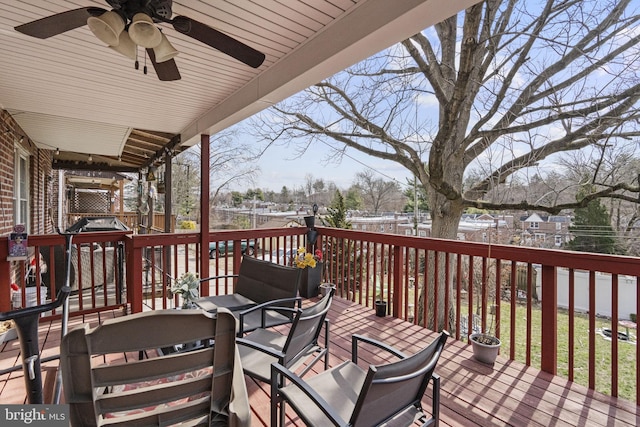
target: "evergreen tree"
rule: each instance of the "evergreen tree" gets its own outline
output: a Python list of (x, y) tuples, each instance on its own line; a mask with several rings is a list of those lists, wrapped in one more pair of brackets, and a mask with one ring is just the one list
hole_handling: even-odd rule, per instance
[(428, 201), (428, 197), (425, 190), (423, 186), (414, 186), (414, 182), (408, 179), (407, 180), (407, 186), (403, 194), (406, 198), (407, 202), (403, 208), (403, 212), (414, 212), (415, 210), (414, 206), (416, 197), (415, 196), (416, 192), (415, 191), (417, 187), (417, 196), (418, 210), (424, 213), (429, 210)]
[(591, 252), (609, 254), (621, 253), (614, 231), (611, 226), (610, 216), (606, 208), (600, 201), (596, 199), (590, 202), (586, 207), (575, 210), (574, 224), (569, 229), (574, 237), (567, 245), (568, 249), (576, 251)]
[(347, 191), (345, 201), (345, 205), (346, 209), (351, 210), (359, 210), (363, 208), (363, 200), (359, 190), (357, 186), (351, 186)]
[(346, 213), (347, 211), (344, 198), (339, 190), (336, 190), (335, 196), (332, 202), (330, 207), (328, 207), (328, 215), (324, 218), (323, 222), (327, 225), (334, 228), (351, 229), (351, 223), (347, 220)]

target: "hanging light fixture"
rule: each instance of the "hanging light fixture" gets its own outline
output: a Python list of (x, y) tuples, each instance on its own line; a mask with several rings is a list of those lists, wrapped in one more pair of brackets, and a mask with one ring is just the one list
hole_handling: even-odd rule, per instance
[(155, 181), (156, 179), (155, 175), (152, 168), (150, 167), (146, 175), (146, 181), (148, 182)]
[(152, 18), (144, 13), (138, 13), (133, 16), (128, 30), (131, 40), (136, 44), (145, 48), (154, 48), (162, 42), (162, 34), (153, 22)]
[(173, 47), (165, 35), (161, 33), (161, 40), (160, 44), (153, 49), (154, 51), (156, 62), (161, 63), (169, 60), (177, 56), (179, 52)]
[(56, 148), (55, 155), (58, 156), (60, 155), (60, 151), (59, 148)]
[(88, 158), (88, 162), (91, 163), (93, 160), (92, 154), (89, 154)]
[(95, 36), (109, 46), (117, 46), (119, 43), (119, 37), (125, 27), (125, 23), (122, 17), (117, 13), (113, 11), (108, 11), (99, 16), (87, 18), (87, 24), (89, 28)]
[(131, 39), (129, 35), (126, 31), (122, 31), (119, 36), (119, 43), (116, 45), (110, 45), (109, 47), (115, 51), (133, 60), (136, 60), (137, 47), (135, 43)]

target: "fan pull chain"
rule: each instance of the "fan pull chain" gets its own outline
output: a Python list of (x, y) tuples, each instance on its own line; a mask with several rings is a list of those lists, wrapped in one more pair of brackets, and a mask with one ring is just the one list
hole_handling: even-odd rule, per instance
[(134, 66), (135, 70), (137, 70), (139, 69), (138, 52), (137, 45), (136, 47), (136, 54)]
[(147, 55), (145, 55), (144, 60), (144, 64), (143, 71), (144, 75), (147, 75), (147, 67), (146, 63), (147, 59)]

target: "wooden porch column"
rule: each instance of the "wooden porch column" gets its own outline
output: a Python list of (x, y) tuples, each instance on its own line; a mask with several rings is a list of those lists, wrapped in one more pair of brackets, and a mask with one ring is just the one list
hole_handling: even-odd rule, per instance
[(164, 180), (165, 184), (164, 203), (164, 232), (169, 234), (172, 230), (172, 177), (172, 157), (170, 151), (165, 157), (165, 171)]
[[(209, 277), (209, 258), (208, 254), (209, 244), (209, 206), (210, 202), (209, 197), (209, 191), (210, 181), (209, 176), (210, 170), (210, 136), (202, 134), (201, 137), (201, 183), (200, 226), (200, 277)], [(209, 286), (203, 286), (201, 290), (203, 296), (209, 296)]]
[(133, 313), (142, 312), (143, 290), (142, 282), (143, 274), (143, 251), (141, 247), (135, 247), (134, 242), (134, 235), (129, 234), (124, 237), (126, 256), (126, 266), (127, 298), (131, 306), (131, 312)]
[(555, 266), (547, 265), (542, 265), (542, 295), (541, 314), (542, 320), (541, 324), (542, 328), (541, 347), (541, 370), (556, 375), (557, 369), (557, 274)]
[(123, 219), (124, 209), (124, 180), (120, 180), (119, 183), (119, 213), (121, 221)]

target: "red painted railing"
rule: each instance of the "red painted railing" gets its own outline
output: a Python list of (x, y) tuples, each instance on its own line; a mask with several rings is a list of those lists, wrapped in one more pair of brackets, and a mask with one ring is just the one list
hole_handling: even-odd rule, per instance
[[(423, 238), (317, 227), (321, 235), (316, 245), (323, 250), (323, 280), (337, 285), (337, 295), (373, 308), (375, 298), (382, 297), (388, 302), (386, 314), (437, 330), (449, 329), (457, 339), (467, 340), (466, 336), (474, 331), (491, 331), (502, 340), (501, 354), (550, 373), (564, 376), (594, 389), (640, 403), (638, 367), (640, 347), (629, 342), (605, 339), (606, 335), (628, 337), (637, 334), (631, 323), (618, 323), (640, 308), (640, 260), (636, 258)], [(199, 233), (177, 234), (129, 235), (119, 232), (84, 233), (75, 237), (76, 293), (71, 315), (121, 306), (136, 311), (173, 307), (178, 303), (168, 292), (171, 280), (187, 270), (210, 276), (228, 276), (238, 271), (242, 255), (238, 250), (206, 260), (201, 259), (210, 251), (201, 247), (202, 237)], [(244, 242), (253, 242), (254, 256), (283, 264), (288, 262), (284, 254), (305, 244), (305, 227), (213, 232), (203, 239), (212, 242), (233, 242), (233, 248), (241, 248)], [(7, 243), (0, 245), (0, 312), (10, 309), (9, 279), (17, 270), (20, 283), (24, 282), (30, 262), (6, 262)], [(29, 244), (53, 259), (64, 243), (61, 236), (29, 236)], [(202, 289), (201, 295), (230, 293), (233, 288), (233, 278), (221, 277)], [(50, 281), (57, 287), (60, 263), (48, 263)], [(118, 248), (124, 248), (124, 279), (119, 279), (118, 268), (120, 261)], [(35, 262), (36, 273), (41, 273), (43, 265), (39, 260)]]

